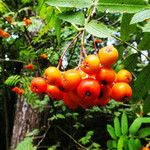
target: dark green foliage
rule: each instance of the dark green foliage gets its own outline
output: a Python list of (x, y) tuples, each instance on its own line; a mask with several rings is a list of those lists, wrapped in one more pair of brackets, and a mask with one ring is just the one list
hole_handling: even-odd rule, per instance
[[(105, 149), (132, 150), (140, 150), (142, 146), (147, 144), (150, 130), (149, 125), (150, 122), (148, 114), (150, 111), (149, 107), (150, 103), (150, 77), (149, 79), (150, 67), (149, 63), (150, 57), (149, 53), (150, 44), (149, 39), (150, 25), (149, 21), (150, 11), (150, 2), (143, 0), (68, 0), (23, 0), (19, 1), (9, 0), (4, 1), (0, 1), (0, 28), (12, 35), (8, 38), (4, 38), (0, 37), (0, 98), (0, 119), (2, 123), (0, 130), (1, 136), (0, 150), (3, 142), (3, 149), (7, 150), (12, 132), (14, 114), (15, 110), (17, 95), (11, 92), (12, 87), (17, 86), (24, 90), (23, 96), (27, 103), (37, 108), (49, 118), (45, 122), (47, 129), (42, 130), (36, 134), (32, 132), (17, 146), (17, 150), (26, 150), (26, 146), (29, 150), (41, 149), (42, 146), (49, 150), (61, 149), (62, 150), (84, 149), (95, 150)], [(50, 66), (57, 66), (59, 59), (64, 51), (70, 43), (79, 32), (82, 32), (67, 50), (63, 58), (63, 64), (60, 68), (61, 71), (77, 67), (84, 56), (80, 51), (85, 48), (87, 54), (96, 53), (102, 47), (108, 45), (113, 45), (118, 49), (119, 55), (119, 59), (113, 67), (116, 72), (124, 68), (130, 71), (134, 77), (131, 83), (133, 90), (132, 100), (125, 104), (116, 102), (111, 99), (107, 106), (103, 107), (94, 107), (85, 109), (69, 110), (62, 101), (54, 101), (44, 94), (40, 95), (31, 92), (30, 87), (30, 81), (36, 76), (43, 76), (44, 70)], [(23, 18), (31, 18), (32, 24), (28, 26), (24, 26)], [(35, 70), (27, 70), (24, 66), (33, 63)], [(6, 16), (11, 16), (13, 21), (11, 24), (6, 20)], [(47, 59), (41, 59), (41, 54), (47, 54)], [(101, 39), (101, 43), (93, 43), (97, 39)], [(42, 135), (43, 139), (37, 137)], [(83, 36), (83, 30), (85, 33)]]

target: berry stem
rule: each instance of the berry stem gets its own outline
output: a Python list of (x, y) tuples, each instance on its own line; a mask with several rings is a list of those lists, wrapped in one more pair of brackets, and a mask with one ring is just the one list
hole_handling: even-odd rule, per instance
[(62, 64), (62, 62), (63, 58), (67, 51), (75, 41), (82, 32), (79, 32), (68, 45), (64, 50), (59, 60), (57, 67), (58, 69)]
[(92, 35), (93, 43), (94, 49), (97, 54), (97, 47), (95, 42), (94, 35)]
[(82, 31), (81, 46), (81, 50), (84, 56), (86, 57), (87, 55), (84, 45), (85, 35), (85, 30)]

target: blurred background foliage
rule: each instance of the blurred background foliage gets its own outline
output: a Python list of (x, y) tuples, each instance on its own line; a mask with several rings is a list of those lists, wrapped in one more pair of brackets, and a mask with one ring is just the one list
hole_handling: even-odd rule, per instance
[[(28, 103), (34, 107), (38, 107), (41, 111), (45, 111), (46, 106), (50, 106), (48, 124), (51, 123), (46, 130), (39, 131), (43, 138), (42, 142), (33, 142), (37, 135), (35, 133), (28, 135), (24, 141), (18, 145), (17, 150), (24, 150), (24, 145), (29, 145), (30, 149), (44, 149), (53, 150), (58, 149), (65, 150), (88, 149), (92, 150), (107, 149), (123, 149), (122, 139), (122, 135), (118, 135), (118, 131), (114, 131), (112, 125), (117, 126), (114, 122), (115, 117), (120, 117), (124, 111), (128, 118), (127, 123), (130, 124), (138, 117), (149, 119), (150, 111), (150, 77), (149, 79), (150, 67), (149, 63), (150, 57), (150, 44), (149, 40), (150, 34), (150, 6), (149, 1), (143, 0), (136, 0), (132, 1), (128, 0), (110, 0), (112, 1), (102, 0), (98, 1), (74, 0), (23, 0), (18, 1), (12, 0), (0, 0), (0, 28), (11, 34), (9, 38), (4, 38), (0, 37), (0, 113), (0, 148), (4, 150), (8, 149), (12, 132), (14, 115), (17, 96), (10, 90), (14, 86), (20, 84), (25, 91), (24, 95)], [(97, 52), (102, 47), (113, 44), (119, 50), (119, 60), (113, 67), (116, 72), (123, 68), (127, 69), (132, 72), (133, 77), (133, 81), (131, 85), (133, 89), (133, 96), (131, 101), (127, 104), (117, 103), (113, 100), (105, 107), (94, 107), (90, 109), (84, 110), (79, 109), (74, 111), (70, 110), (64, 105), (62, 101), (52, 102), (46, 95), (42, 101), (36, 95), (31, 93), (28, 87), (32, 78), (39, 75), (43, 75), (44, 69), (51, 65), (56, 66), (63, 51), (79, 31), (83, 30), (84, 27), (86, 30), (84, 41), (84, 45), (87, 53), (90, 54)], [(63, 59), (61, 70), (65, 70), (76, 67), (79, 63), (81, 46), (81, 37), (78, 37), (68, 50)], [(137, 142), (137, 150), (141, 148), (142, 145), (146, 145), (150, 141), (149, 135), (143, 136), (139, 135), (141, 131), (134, 137), (126, 140), (130, 143), (128, 149), (135, 149), (131, 143)], [(36, 70), (30, 71), (25, 69), (24, 66), (30, 63), (34, 64)], [(25, 26), (23, 20), (26, 17), (32, 21), (32, 25)], [(149, 127), (150, 120), (143, 125), (141, 120), (141, 127)], [(95, 50), (93, 44), (96, 39), (101, 40), (96, 45)], [(113, 137), (113, 132), (117, 132), (118, 138)], [(11, 23), (5, 18), (9, 16), (12, 20)], [(41, 57), (42, 54), (46, 54), (46, 58)], [(134, 141), (137, 136), (138, 142)], [(111, 138), (115, 138), (108, 142)], [(107, 126), (109, 123), (111, 126)]]

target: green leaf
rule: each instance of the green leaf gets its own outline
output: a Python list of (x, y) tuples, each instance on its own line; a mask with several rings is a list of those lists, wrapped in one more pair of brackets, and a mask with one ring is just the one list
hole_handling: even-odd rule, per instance
[(135, 25), (130, 25), (130, 22), (133, 15), (131, 14), (124, 13), (122, 17), (121, 26), (121, 32), (120, 30), (121, 38), (122, 40), (126, 41), (130, 39), (130, 34), (133, 33), (136, 27)]
[(129, 150), (128, 143), (128, 137), (124, 137), (123, 144), (124, 150)]
[(135, 13), (139, 11), (145, 10), (146, 9), (150, 9), (150, 5), (146, 3), (145, 4), (145, 0), (101, 0), (99, 1), (98, 10), (103, 12), (107, 10), (111, 13)]
[(20, 1), (24, 4), (30, 3), (32, 1), (30, 0), (22, 0)]
[(134, 81), (133, 90), (133, 94), (132, 101), (135, 102), (136, 102), (142, 99), (143, 98), (150, 88), (150, 78), (148, 78), (148, 76), (150, 72), (150, 65), (147, 65), (147, 66), (143, 68), (143, 69), (138, 76), (135, 82)]
[(141, 22), (149, 18), (150, 18), (150, 10), (143, 10), (145, 11), (141, 11), (135, 14), (132, 19), (130, 23), (131, 24), (132, 24), (136, 23)]
[(106, 38), (111, 36), (113, 32), (111, 29), (107, 28), (107, 26), (101, 23), (96, 22), (98, 21), (93, 20), (92, 21), (86, 24), (85, 27), (88, 33), (89, 31), (90, 34), (94, 34), (92, 35), (102, 38)]
[(60, 42), (61, 30), (61, 24), (62, 22), (58, 17), (55, 23), (55, 24), (54, 28), (55, 26), (55, 31), (57, 39), (58, 45), (60, 45), (61, 40)]
[(36, 146), (35, 148), (32, 143), (33, 141), (32, 142), (32, 137), (28, 137), (26, 138), (18, 144), (16, 149), (14, 150), (36, 150)]
[[(144, 35), (143, 35), (141, 40), (140, 41), (138, 45), (138, 49), (142, 50), (146, 50), (150, 49), (150, 42), (149, 41), (150, 33), (144, 33)], [(148, 28), (148, 30), (149, 30), (149, 29)]]
[(150, 104), (150, 92), (145, 99), (144, 102), (144, 104), (143, 108), (144, 114), (146, 114), (150, 112), (150, 106), (149, 108)]
[(88, 0), (47, 0), (46, 2), (48, 5), (62, 7), (69, 7), (82, 8), (86, 8), (90, 7), (93, 3), (93, 1), (91, 0), (86, 1)]
[(7, 12), (9, 9), (5, 3), (1, 0), (0, 1), (0, 12), (3, 13)]
[(147, 24), (144, 25), (146, 26), (142, 27), (143, 32), (150, 32), (150, 22), (147, 23)]
[(135, 150), (134, 147), (135, 149), (134, 144), (134, 139), (132, 138), (130, 138), (128, 142), (128, 144), (129, 150)]
[(127, 58), (122, 61), (122, 65), (124, 65), (124, 69), (125, 68), (130, 71), (133, 71), (134, 70), (136, 65), (137, 65), (138, 59), (138, 54), (136, 53), (134, 54), (132, 54), (127, 57)]
[(142, 145), (140, 140), (139, 139), (135, 139), (134, 142), (134, 147), (135, 145), (134, 149), (139, 150), (143, 149), (142, 148)]
[(121, 117), (121, 127), (122, 133), (123, 135), (127, 135), (128, 131), (128, 120), (127, 116), (125, 112), (124, 111)]
[(142, 123), (150, 123), (150, 117), (139, 117), (138, 119), (137, 117), (131, 125), (129, 129), (130, 134), (135, 135), (139, 129), (141, 127)]
[(85, 20), (84, 15), (82, 12), (74, 12), (71, 11), (63, 13), (58, 16), (59, 18), (65, 21), (79, 25), (84, 25), (84, 18)]
[(121, 136), (118, 141), (117, 150), (123, 150), (123, 144), (124, 138), (125, 137)]
[(20, 81), (20, 75), (13, 75), (9, 77), (8, 77), (6, 81), (5, 82), (6, 85), (11, 86), (16, 86)]
[(141, 140), (137, 139), (130, 138), (128, 144), (129, 150), (141, 150), (142, 146), (140, 141)]
[(115, 130), (114, 129), (111, 125), (107, 125), (107, 130), (112, 138), (115, 139), (117, 138), (115, 134)]
[(108, 139), (107, 144), (108, 149), (118, 148), (117, 147), (117, 142), (114, 140), (109, 140)]
[(94, 132), (92, 131), (88, 131), (85, 136), (80, 139), (79, 142), (80, 142), (84, 145), (88, 144), (91, 140), (91, 139), (94, 134)]
[(121, 136), (121, 130), (120, 123), (118, 117), (115, 117), (114, 122), (114, 127), (116, 136), (119, 137)]
[(150, 127), (145, 127), (147, 128), (143, 128), (138, 131), (138, 137), (140, 138), (144, 138), (150, 135)]

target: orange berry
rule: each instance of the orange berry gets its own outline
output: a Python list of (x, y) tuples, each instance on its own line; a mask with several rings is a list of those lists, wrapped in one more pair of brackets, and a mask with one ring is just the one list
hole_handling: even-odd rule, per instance
[(130, 83), (132, 80), (132, 74), (127, 70), (123, 69), (119, 71), (116, 76), (116, 81), (119, 82), (123, 82)]
[(47, 59), (48, 58), (47, 54), (44, 53), (39, 56), (43, 59)]
[(123, 102), (130, 99), (132, 95), (132, 88), (129, 86), (130, 85), (124, 82), (117, 82), (119, 83), (115, 83), (112, 88), (111, 95), (111, 96), (114, 100)]
[(12, 91), (18, 93), (16, 94), (20, 95), (24, 93), (24, 90), (18, 87), (14, 87), (12, 90)]
[(96, 78), (98, 81), (99, 82), (102, 84), (107, 85), (105, 84), (110, 84), (114, 82), (116, 75), (115, 76), (115, 71), (113, 69), (106, 67), (102, 67), (98, 73), (96, 74)]
[(58, 85), (61, 81), (61, 73), (59, 69), (55, 67), (51, 66), (52, 67), (49, 67), (45, 70), (44, 75), (45, 80), (46, 78), (47, 83), (51, 84), (52, 85)]
[(32, 24), (32, 21), (30, 19), (24, 18), (23, 21), (25, 24), (27, 26)]
[(44, 78), (40, 77), (36, 77), (32, 79), (30, 86), (30, 88), (32, 92), (40, 94), (46, 92), (47, 86), (47, 84)]
[(63, 99), (63, 93), (58, 87), (54, 85), (49, 85), (48, 83), (47, 88), (46, 92), (47, 94), (47, 95), (55, 100), (59, 100)]
[(90, 75), (96, 74), (100, 69), (100, 61), (97, 55), (91, 54), (92, 55), (88, 55), (83, 61), (81, 65), (81, 69), (86, 73)]
[(29, 65), (25, 65), (25, 68), (32, 71), (34, 70), (34, 65), (32, 64), (27, 64)]
[(102, 48), (101, 48), (98, 53), (99, 59), (100, 59), (100, 63), (104, 66), (108, 66), (109, 67), (115, 63), (117, 61), (118, 57), (118, 52), (116, 48), (112, 46), (107, 46)]
[(62, 85), (65, 91), (67, 91), (74, 90), (79, 84), (81, 80), (81, 76), (79, 72), (75, 70), (72, 69), (67, 71), (63, 74), (62, 81)]

